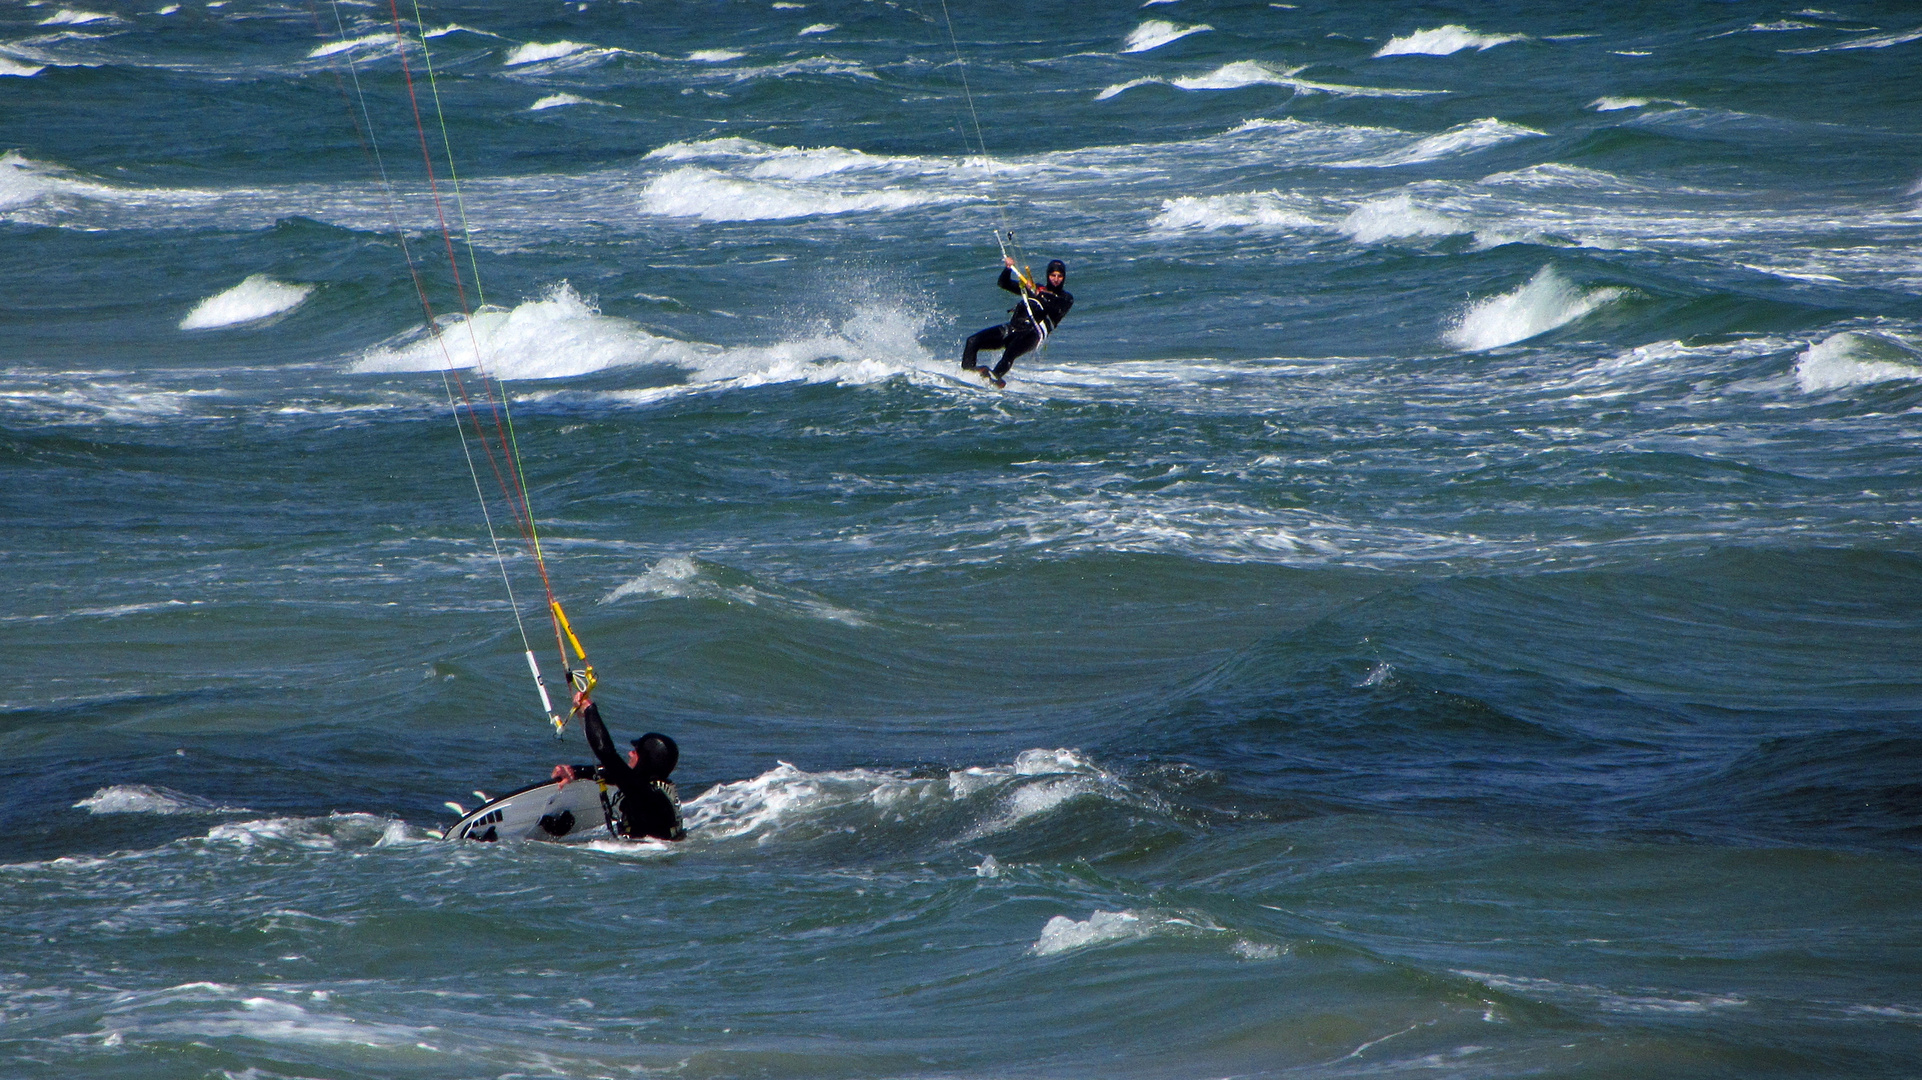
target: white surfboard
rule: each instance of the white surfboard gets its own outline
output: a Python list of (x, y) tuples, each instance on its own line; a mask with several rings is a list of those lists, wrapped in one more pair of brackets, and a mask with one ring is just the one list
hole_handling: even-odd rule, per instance
[(573, 781), (564, 786), (551, 780), (526, 787), (490, 801), (460, 819), (443, 834), (443, 840), (464, 839), (481, 841), (586, 839), (596, 835), (609, 836), (607, 806), (599, 783), (591, 779)]

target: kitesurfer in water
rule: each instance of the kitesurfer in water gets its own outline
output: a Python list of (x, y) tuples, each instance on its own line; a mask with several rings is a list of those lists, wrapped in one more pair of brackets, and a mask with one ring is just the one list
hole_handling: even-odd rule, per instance
[(555, 765), (552, 776), (564, 786), (571, 780), (598, 779), (619, 789), (620, 797), (611, 803), (615, 819), (610, 825), (615, 833), (631, 838), (654, 838), (677, 841), (686, 838), (676, 786), (668, 779), (678, 760), (678, 748), (673, 738), (653, 732), (631, 742), (633, 747), (623, 758), (617, 751), (596, 707), (584, 693), (575, 693), (574, 704), (582, 719), (587, 741), (600, 765)]
[[(997, 388), (1005, 386), (1005, 376), (1017, 358), (1044, 342), (1072, 306), (1074, 297), (1065, 290), (1066, 265), (1060, 259), (1048, 263), (1044, 284), (1036, 285), (1017, 275), (1014, 260), (1004, 256), (1004, 268), (997, 283), (1000, 288), (1018, 294), (1022, 301), (1009, 311), (1011, 316), (1006, 323), (990, 327), (971, 335), (965, 342), (961, 366), (964, 371), (976, 372)], [(991, 370), (977, 365), (977, 352), (984, 350), (1002, 350), (1001, 357)]]

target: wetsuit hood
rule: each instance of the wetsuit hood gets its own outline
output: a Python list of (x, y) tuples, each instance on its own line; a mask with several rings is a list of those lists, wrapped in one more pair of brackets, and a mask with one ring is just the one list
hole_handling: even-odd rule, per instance
[(647, 780), (666, 780), (678, 763), (678, 746), (672, 738), (662, 734), (649, 732), (639, 739), (633, 740), (632, 744), (639, 756), (637, 771)]
[(1056, 259), (1049, 262), (1046, 269), (1046, 274), (1051, 274), (1058, 270), (1062, 273), (1064, 282), (1067, 275), (1067, 269), (1064, 261)]

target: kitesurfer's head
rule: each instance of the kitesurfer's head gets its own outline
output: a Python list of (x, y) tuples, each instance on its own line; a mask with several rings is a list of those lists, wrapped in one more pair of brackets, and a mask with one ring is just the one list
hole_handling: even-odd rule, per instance
[(666, 780), (678, 763), (678, 746), (672, 738), (658, 733), (647, 733), (642, 738), (631, 741), (634, 748), (629, 755), (629, 765), (637, 770), (647, 779)]
[(1057, 259), (1049, 262), (1046, 271), (1046, 284), (1051, 288), (1059, 289), (1065, 284), (1066, 270), (1065, 262)]

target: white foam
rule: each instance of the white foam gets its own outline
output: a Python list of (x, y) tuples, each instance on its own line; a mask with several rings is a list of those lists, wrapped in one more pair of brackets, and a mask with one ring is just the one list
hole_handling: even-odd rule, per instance
[(860, 613), (839, 606), (799, 589), (765, 587), (714, 564), (705, 563), (690, 556), (662, 558), (644, 574), (619, 585), (600, 600), (603, 605), (633, 596), (709, 600), (768, 608), (856, 627), (870, 625)]
[(1545, 132), (1493, 118), (1483, 118), (1456, 126), (1443, 132), (1421, 138), (1411, 144), (1380, 154), (1328, 163), (1331, 168), (1380, 168), (1422, 163), (1449, 157), (1460, 156), (1521, 139), (1545, 136)]
[(284, 314), (300, 306), (315, 289), (313, 285), (284, 283), (256, 273), (221, 293), (201, 300), (178, 324), (181, 330), (199, 330), (241, 325), (256, 322)]
[(1161, 20), (1146, 20), (1128, 35), (1120, 52), (1127, 53), (1146, 52), (1193, 34), (1210, 31), (1214, 28), (1206, 24), (1195, 24), (1184, 27), (1172, 22)]
[(684, 166), (654, 179), (642, 194), (642, 206), (647, 212), (663, 216), (697, 218), (713, 221), (757, 221), (904, 209), (953, 201), (957, 197), (938, 193), (891, 189), (850, 193), (736, 179), (705, 169)]
[(1658, 104), (1682, 107), (1687, 107), (1687, 103), (1679, 100), (1659, 98), (1602, 96), (1596, 99), (1587, 107), (1596, 112), (1618, 111), (1643, 108)]
[(406, 341), (372, 347), (349, 367), (354, 372), (428, 371), (476, 367), (479, 358), (492, 376), (509, 380), (571, 377), (616, 366), (650, 363), (697, 364), (701, 350), (687, 343), (654, 335), (627, 320), (603, 315), (564, 282), (539, 299), (521, 304), (509, 311), (482, 308), (470, 319), (448, 318), (434, 336), (411, 334)]
[(249, 849), (260, 847), (289, 847), (313, 850), (337, 850), (344, 846), (375, 846), (388, 839), (391, 820), (370, 814), (338, 813), (323, 817), (301, 818), (273, 818), (224, 823), (208, 831), (206, 841)]
[(39, 25), (83, 25), (102, 22), (116, 22), (120, 21), (113, 15), (77, 9), (61, 8), (56, 13), (41, 20)]
[(162, 787), (134, 784), (101, 788), (88, 797), (72, 805), (77, 809), (85, 809), (94, 814), (154, 814), (158, 815), (209, 814), (247, 812), (244, 808), (222, 806), (205, 799)]
[(509, 52), (503, 60), (503, 66), (517, 66), (562, 58), (582, 52), (592, 46), (565, 40), (550, 43), (528, 42), (517, 46)]
[(1811, 346), (1798, 356), (1795, 368), (1796, 382), (1805, 393), (1816, 393), (1889, 381), (1922, 379), (1922, 355), (1883, 335), (1858, 331), (1845, 331), (1830, 336)]
[(1910, 1021), (1922, 1020), (1922, 1008), (1898, 1005), (1879, 1006), (1875, 1005), (1850, 1005), (1843, 1010), (1844, 1014), (1856, 1016), (1869, 1016)]
[(1322, 92), (1342, 96), (1373, 96), (1396, 97), (1423, 96), (1447, 93), (1447, 91), (1417, 90), (1321, 83), (1300, 79), (1296, 74), (1304, 68), (1277, 69), (1258, 61), (1234, 61), (1203, 75), (1170, 80), (1170, 84), (1184, 90), (1228, 90), (1259, 85), (1278, 85), (1291, 87), (1302, 92)]
[(25, 157), (17, 151), (9, 151), (0, 156), (0, 212), (34, 204), (60, 191), (66, 186), (53, 168)]
[(398, 40), (403, 48), (410, 44), (406, 39), (398, 39), (390, 32), (364, 36), (360, 38), (333, 42), (316, 47), (307, 54), (308, 59), (318, 59), (369, 46), (392, 46)]
[(1325, 93), (1340, 96), (1383, 97), (1409, 97), (1447, 94), (1447, 90), (1422, 90), (1321, 83), (1299, 78), (1297, 73), (1304, 67), (1280, 69), (1258, 61), (1235, 61), (1203, 74), (1172, 79), (1140, 78), (1109, 86), (1096, 94), (1095, 100), (1106, 100), (1135, 87), (1156, 84), (1163, 84), (1190, 91), (1208, 91), (1231, 90), (1260, 85), (1287, 86), (1302, 94)]
[(1389, 198), (1370, 202), (1355, 209), (1336, 228), (1359, 243), (1377, 243), (1385, 240), (1422, 237), (1440, 237), (1475, 232), (1471, 227), (1415, 205), (1408, 194), (1401, 193)]
[(1076, 921), (1062, 915), (1051, 918), (1030, 950), (1033, 955), (1048, 956), (1096, 945), (1137, 939), (1146, 936), (1154, 930), (1154, 924), (1125, 909), (1119, 912), (1095, 911), (1086, 921)]
[(216, 1039), (237, 1038), (296, 1045), (351, 1045), (378, 1048), (403, 1048), (438, 1049), (423, 1040), (434, 1028), (415, 1028), (348, 1016), (314, 1013), (288, 1001), (261, 997), (246, 997), (237, 1002), (237, 1008), (224, 1011), (202, 1011), (187, 1016), (152, 1022), (141, 1022), (133, 1006), (121, 1005), (112, 1010), (110, 1022), (130, 1034), (181, 1036)]
[(1208, 196), (1182, 196), (1162, 201), (1160, 213), (1150, 222), (1154, 228), (1211, 230), (1228, 227), (1319, 228), (1325, 224), (1301, 205), (1305, 200), (1274, 191)]
[(804, 28), (797, 32), (797, 36), (803, 36), (816, 35), (830, 32), (838, 28), (838, 24), (818, 23)]
[(1430, 29), (1420, 30), (1405, 37), (1395, 37), (1374, 54), (1376, 58), (1397, 55), (1449, 55), (1470, 48), (1482, 51), (1507, 43), (1526, 39), (1526, 35), (1481, 34), (1457, 23)]
[(617, 104), (611, 103), (567, 93), (557, 93), (540, 98), (530, 106), (528, 111), (539, 111), (552, 108), (573, 105), (588, 105), (617, 108), (622, 108)]
[(719, 49), (711, 50), (698, 50), (688, 54), (687, 60), (695, 62), (710, 63), (723, 63), (742, 58), (745, 54), (736, 51)]
[(728, 839), (754, 834), (763, 842), (786, 832), (816, 832), (835, 827), (851, 814), (873, 821), (903, 822), (917, 815), (941, 813), (975, 800), (990, 799), (994, 828), (971, 828), (958, 839), (964, 841), (1020, 824), (1065, 802), (1058, 785), (1067, 780), (1100, 782), (1102, 795), (1125, 799), (1127, 789), (1068, 749), (1023, 751), (1012, 764), (951, 771), (946, 779), (912, 776), (897, 770), (855, 769), (809, 773), (786, 762), (754, 778), (717, 785), (684, 804), (688, 829), (710, 839)]
[(1468, 970), (1456, 970), (1456, 974), (1479, 981), (1492, 988), (1521, 993), (1532, 997), (1584, 1001), (1606, 1012), (1625, 1014), (1703, 1014), (1715, 1009), (1738, 1008), (1748, 1005), (1747, 999), (1731, 995), (1684, 995), (1673, 992), (1657, 993), (1627, 993), (1595, 985), (1562, 983), (1552, 980), (1520, 976), (1512, 976)]
[(17, 77), (32, 77), (45, 69), (46, 65), (22, 63), (0, 54), (0, 77), (12, 76)]
[(751, 779), (718, 784), (683, 805), (687, 829), (708, 839), (728, 839), (760, 832), (762, 840), (814, 817), (842, 808), (884, 805), (898, 807), (928, 799), (938, 799), (944, 794), (936, 781), (912, 779), (901, 773), (860, 769), (808, 773), (787, 762), (778, 762), (777, 767)]
[(1444, 339), (1450, 344), (1465, 351), (1481, 351), (1521, 341), (1567, 324), (1625, 296), (1625, 289), (1603, 288), (1584, 291), (1563, 279), (1551, 266), (1545, 266), (1526, 283), (1512, 291), (1474, 302), (1445, 330)]
[(1275, 944), (1253, 942), (1243, 939), (1235, 942), (1231, 947), (1234, 954), (1243, 959), (1253, 961), (1264, 961), (1278, 959), (1283, 953), (1283, 949)]
[(1809, 54), (1862, 49), (1881, 49), (1922, 39), (1922, 26), (1913, 29), (1857, 38), (1827, 46), (1781, 50), (1785, 53), (1802, 54)]

